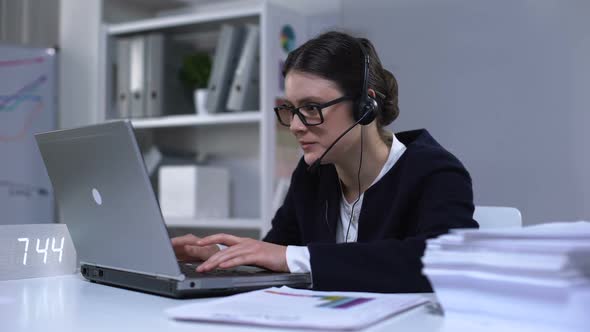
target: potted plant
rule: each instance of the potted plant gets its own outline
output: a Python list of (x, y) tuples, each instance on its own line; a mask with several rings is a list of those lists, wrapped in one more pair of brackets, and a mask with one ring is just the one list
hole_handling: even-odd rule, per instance
[(212, 62), (211, 57), (205, 53), (196, 53), (185, 56), (179, 72), (179, 78), (183, 83), (187, 90), (192, 94), (195, 107), (197, 113), (203, 114), (207, 113), (205, 105), (206, 103), (207, 87), (211, 72)]

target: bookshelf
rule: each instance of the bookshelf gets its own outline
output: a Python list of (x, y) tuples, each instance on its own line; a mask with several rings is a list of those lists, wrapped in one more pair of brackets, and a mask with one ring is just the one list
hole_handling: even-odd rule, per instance
[(132, 123), (135, 129), (157, 128), (165, 128), (191, 126), (227, 125), (236, 124), (259, 124), (262, 118), (260, 111), (249, 111), (251, 112), (230, 113), (226, 113), (210, 115), (175, 115), (153, 118), (133, 119)]
[(211, 10), (201, 13), (191, 13), (152, 18), (134, 22), (129, 22), (106, 26), (106, 33), (112, 36), (151, 31), (169, 29), (176, 29), (180, 30), (189, 26), (209, 23), (216, 24), (232, 21), (245, 19), (251, 17), (258, 17), (264, 14), (264, 10), (267, 8), (262, 1), (259, 4), (247, 6), (241, 6), (233, 9), (225, 8), (222, 10)]
[(116, 58), (114, 50), (117, 38), (137, 34), (161, 32), (167, 35), (185, 39), (193, 34), (210, 40), (224, 23), (235, 24), (257, 23), (260, 28), (260, 90), (259, 95), (260, 109), (251, 111), (208, 114), (177, 114), (151, 118), (131, 118), (134, 127), (143, 137), (148, 136), (153, 144), (207, 153), (216, 157), (212, 165), (228, 166), (231, 174), (232, 190), (230, 218), (199, 220), (188, 218), (166, 218), (168, 227), (183, 227), (237, 229), (257, 229), (262, 237), (269, 230), (274, 211), (272, 204), (275, 189), (277, 129), (273, 108), (277, 99), (283, 96), (280, 68), (287, 54), (281, 43), (281, 29), (289, 25), (295, 34), (295, 47), (307, 39), (305, 17), (294, 11), (263, 0), (238, 4), (234, 7), (216, 10), (212, 8), (198, 12), (177, 14), (103, 26), (100, 44), (101, 53), (99, 63), (105, 69), (99, 78), (99, 110), (103, 111), (97, 116), (97, 121), (109, 121), (115, 118), (113, 83), (113, 64)]

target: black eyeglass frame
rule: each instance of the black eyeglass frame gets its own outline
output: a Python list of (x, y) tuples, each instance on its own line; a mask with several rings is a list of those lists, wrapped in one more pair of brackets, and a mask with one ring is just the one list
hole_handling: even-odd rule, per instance
[[(280, 124), (284, 126), (289, 127), (290, 125), (283, 122), (279, 113), (281, 109), (288, 108), (292, 115), (297, 115), (298, 117), (305, 126), (316, 126), (322, 124), (324, 121), (324, 119), (322, 111), (323, 109), (334, 105), (347, 100), (355, 100), (355, 97), (347, 96), (346, 95), (324, 103), (316, 105), (312, 103), (305, 104), (301, 106), (297, 107), (290, 107), (286, 105), (278, 106), (273, 108)], [(305, 118), (305, 116), (300, 112), (300, 108), (309, 107), (312, 106), (318, 110), (320, 118), (320, 122), (318, 123), (309, 124)]]

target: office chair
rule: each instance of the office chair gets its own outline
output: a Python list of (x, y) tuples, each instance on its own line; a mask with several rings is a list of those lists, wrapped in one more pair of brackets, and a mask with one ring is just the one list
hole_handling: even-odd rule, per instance
[(474, 219), (479, 223), (480, 229), (498, 228), (507, 227), (522, 227), (522, 217), (520, 212), (517, 208), (509, 207), (487, 206), (475, 206)]

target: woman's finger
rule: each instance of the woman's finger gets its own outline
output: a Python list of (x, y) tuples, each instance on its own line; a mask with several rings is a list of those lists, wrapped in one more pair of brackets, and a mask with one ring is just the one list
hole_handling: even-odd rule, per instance
[(213, 269), (217, 268), (220, 263), (230, 258), (243, 254), (247, 250), (244, 246), (240, 245), (236, 245), (225, 249), (211, 256), (211, 257), (198, 267), (197, 271), (200, 272), (213, 270)]
[(240, 256), (252, 253), (254, 249), (253, 250), (253, 246), (246, 244), (241, 244), (231, 247), (230, 247), (212, 256), (196, 270), (200, 272), (204, 271), (208, 271), (216, 268), (222, 263), (230, 259)]
[(193, 259), (195, 258), (199, 260), (204, 261), (208, 259), (208, 258), (212, 256), (212, 248), (210, 247), (206, 247), (190, 245), (185, 245), (184, 248), (184, 254), (189, 257)]
[(179, 237), (175, 237), (171, 239), (171, 243), (174, 247), (179, 246), (183, 246), (189, 244), (196, 245), (199, 240), (201, 240), (202, 239), (192, 234), (187, 234)]
[(243, 241), (245, 239), (243, 238), (242, 238), (227, 234), (214, 234), (216, 235), (211, 235), (201, 239), (201, 240), (197, 241), (197, 244), (203, 246), (217, 244), (222, 244), (228, 246), (233, 246)]
[(231, 258), (219, 264), (219, 268), (226, 269), (242, 265), (259, 265), (258, 262), (258, 258), (259, 254), (255, 254), (249, 253), (251, 254), (246, 254)]

